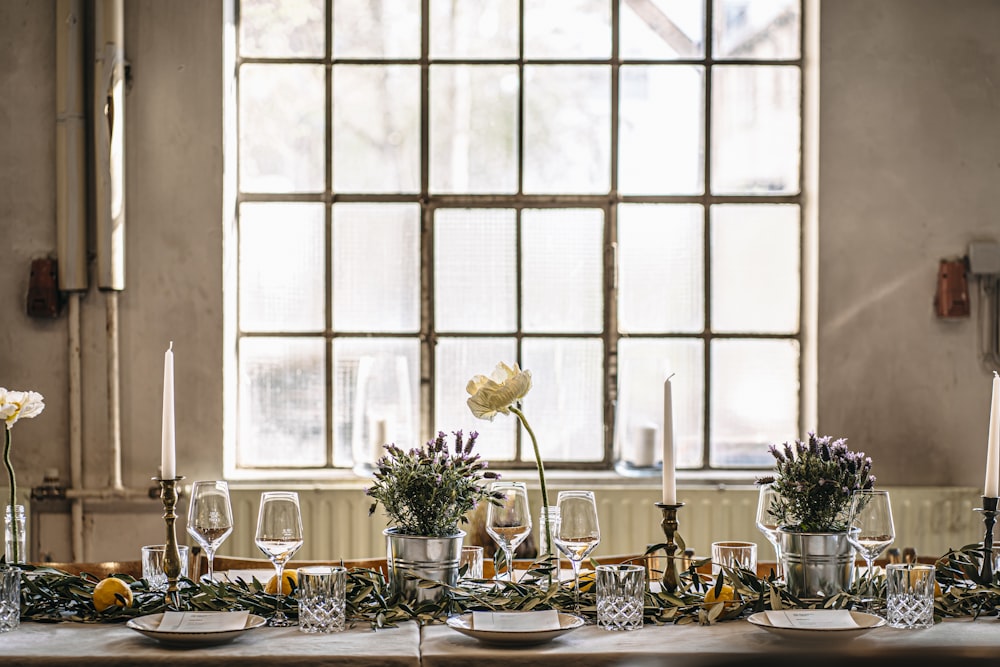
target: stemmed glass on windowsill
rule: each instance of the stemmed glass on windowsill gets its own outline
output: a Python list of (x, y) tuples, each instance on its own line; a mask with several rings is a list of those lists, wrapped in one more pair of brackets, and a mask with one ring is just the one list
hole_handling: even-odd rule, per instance
[(213, 567), (215, 552), (233, 531), (233, 518), (227, 481), (196, 481), (192, 488), (187, 525), (187, 531), (199, 544), (205, 552), (208, 563), (208, 581), (213, 583), (214, 571)]
[[(487, 511), (486, 530), (504, 552), (507, 563), (508, 580), (514, 582), (514, 552), (517, 546), (530, 534), (532, 525), (525, 484), (518, 482), (496, 482), (490, 485), (490, 491), (500, 496), (495, 500), (491, 500)], [(500, 580), (500, 574), (497, 570), (496, 579)]]
[(579, 575), (580, 563), (600, 544), (600, 532), (596, 505), (593, 491), (559, 491), (557, 503), (559, 513), (556, 523), (556, 532), (553, 538), (555, 546), (570, 560), (574, 575), (574, 607), (579, 614)]
[(276, 571), (276, 594), (275, 615), (267, 621), (269, 626), (280, 627), (295, 625), (294, 621), (286, 617), (280, 606), (282, 595), (284, 566), (303, 544), (303, 531), (299, 501), (297, 492), (262, 492), (255, 538), (256, 545), (274, 564)]
[(783, 576), (781, 560), (781, 550), (778, 538), (778, 519), (775, 512), (782, 496), (774, 487), (773, 483), (760, 485), (756, 521), (756, 525), (772, 545), (776, 555), (776, 575), (780, 580)]
[(874, 594), (874, 575), (873, 564), (877, 557), (893, 542), (895, 534), (890, 502), (888, 491), (867, 489), (855, 491), (852, 495), (850, 508), (848, 540), (867, 564), (868, 598), (863, 600), (869, 610), (873, 610)]

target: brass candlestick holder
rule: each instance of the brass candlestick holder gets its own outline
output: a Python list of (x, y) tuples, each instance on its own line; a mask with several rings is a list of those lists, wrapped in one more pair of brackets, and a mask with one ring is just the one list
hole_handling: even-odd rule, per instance
[(655, 503), (662, 513), (663, 517), (660, 525), (666, 538), (665, 549), (667, 557), (661, 581), (662, 590), (670, 594), (674, 593), (678, 588), (679, 580), (676, 562), (676, 554), (679, 549), (683, 553), (685, 546), (683, 539), (677, 533), (678, 525), (677, 512), (685, 503), (671, 504)]
[(164, 511), (163, 517), (166, 524), (166, 535), (163, 566), (168, 585), (165, 597), (166, 603), (178, 611), (180, 607), (180, 601), (178, 589), (178, 582), (181, 571), (181, 561), (178, 546), (175, 525), (176, 515), (174, 511), (179, 496), (176, 484), (185, 477), (181, 476), (172, 479), (152, 478), (158, 482), (161, 488), (160, 497), (163, 503)]
[(998, 501), (1000, 498), (984, 496), (982, 498), (983, 507), (974, 510), (982, 513), (985, 529), (983, 543), (983, 560), (981, 568), (981, 583), (985, 585), (990, 585), (993, 578), (993, 530), (996, 520), (998, 509)]

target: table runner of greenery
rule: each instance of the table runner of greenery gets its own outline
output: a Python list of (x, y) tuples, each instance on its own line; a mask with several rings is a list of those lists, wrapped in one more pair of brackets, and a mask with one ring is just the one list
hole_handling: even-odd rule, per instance
[[(448, 616), (470, 610), (517, 611), (552, 609), (573, 613), (574, 605), (572, 582), (560, 582), (551, 577), (552, 561), (536, 561), (517, 581), (465, 580), (447, 592), (442, 601), (411, 605), (391, 593), (386, 579), (375, 569), (351, 568), (347, 574), (347, 615), (350, 625), (367, 625), (376, 629), (411, 619), (423, 623), (443, 622)], [(752, 612), (785, 608), (852, 608), (860, 603), (858, 583), (853, 590), (821, 601), (802, 601), (790, 595), (772, 575), (761, 579), (749, 571), (725, 569), (715, 581), (695, 571), (707, 562), (700, 559), (680, 574), (680, 589), (674, 594), (646, 591), (644, 603), (644, 621), (649, 624), (690, 623), (706, 624), (743, 617)], [(26, 565), (22, 583), (22, 620), (44, 622), (72, 621), (89, 623), (114, 622), (168, 610), (163, 593), (149, 588), (148, 582), (125, 575), (115, 575), (129, 585), (134, 597), (132, 605), (96, 612), (92, 602), (93, 589), (100, 579), (91, 574), (72, 575), (52, 568)], [(980, 582), (981, 549), (977, 544), (948, 552), (938, 561), (936, 574), (941, 593), (935, 600), (935, 618), (963, 616), (996, 615), (1000, 607), (1000, 578), (995, 574), (991, 582)], [(278, 604), (291, 617), (298, 616), (295, 594), (279, 597), (265, 593), (264, 585), (255, 580), (211, 583), (183, 579), (180, 583), (181, 610), (245, 610), (268, 617)], [(593, 574), (581, 577), (580, 614), (591, 621), (597, 618)], [(717, 596), (724, 585), (732, 585), (735, 594), (732, 602), (704, 603), (705, 593), (715, 586)], [(879, 595), (884, 595), (884, 577), (876, 576), (875, 585)], [(441, 584), (423, 580), (420, 586), (435, 587)]]

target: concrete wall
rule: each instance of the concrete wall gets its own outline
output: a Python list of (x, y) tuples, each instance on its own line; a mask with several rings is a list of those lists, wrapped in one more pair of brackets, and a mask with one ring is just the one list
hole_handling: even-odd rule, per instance
[[(938, 258), (962, 254), (973, 238), (1000, 239), (996, 209), (1000, 187), (1000, 39), (1000, 3), (978, 0), (943, 3), (932, 0), (838, 0), (822, 5), (820, 109), (818, 431), (846, 436), (874, 456), (881, 480), (892, 485), (977, 486), (982, 482), (990, 385), (988, 371), (977, 361), (976, 318), (957, 322), (936, 321), (931, 308)], [(121, 294), (122, 411), (125, 484), (145, 487), (159, 463), (162, 354), (171, 338), (176, 352), (178, 461), (189, 480), (222, 475), (222, 113), (222, 0), (126, 0), (126, 50), (133, 80), (127, 96), (127, 290)], [(0, 386), (40, 390), (49, 406), (41, 417), (16, 426), (14, 459), (22, 488), (40, 483), (46, 467), (68, 471), (66, 316), (54, 321), (29, 320), (23, 312), (31, 259), (54, 254), (55, 2), (50, 0), (3, 0), (0, 4), (0, 300)], [(82, 300), (85, 474), (89, 487), (108, 484), (104, 296), (93, 288)]]

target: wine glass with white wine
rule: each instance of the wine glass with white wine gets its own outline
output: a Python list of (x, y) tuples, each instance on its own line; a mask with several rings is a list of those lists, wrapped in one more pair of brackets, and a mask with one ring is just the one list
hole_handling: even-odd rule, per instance
[(598, 545), (601, 539), (595, 498), (592, 491), (559, 491), (557, 503), (559, 510), (556, 533), (553, 537), (554, 544), (570, 560), (574, 575), (574, 593), (575, 611), (579, 614), (579, 574), (580, 564)]
[(867, 564), (868, 598), (863, 600), (869, 610), (872, 610), (874, 601), (873, 564), (875, 560), (894, 540), (894, 527), (888, 491), (865, 489), (856, 491), (852, 493), (848, 525), (848, 540)]
[(207, 578), (210, 583), (214, 581), (214, 560), (215, 552), (233, 531), (233, 517), (228, 486), (226, 481), (196, 481), (192, 488), (187, 524), (187, 531), (199, 544), (205, 552), (208, 564)]
[[(490, 491), (497, 498), (490, 501), (487, 512), (486, 527), (487, 531), (504, 552), (507, 565), (508, 580), (514, 582), (514, 550), (530, 534), (532, 525), (525, 484), (518, 482), (494, 482), (490, 487)], [(498, 571), (495, 576), (499, 580), (500, 576)]]
[(280, 607), (283, 585), (283, 571), (285, 565), (303, 544), (303, 529), (298, 494), (294, 492), (262, 492), (255, 538), (256, 545), (274, 564), (276, 572), (276, 595), (275, 614), (268, 621), (268, 626), (281, 627), (295, 625), (294, 621), (286, 617)]

